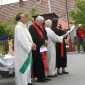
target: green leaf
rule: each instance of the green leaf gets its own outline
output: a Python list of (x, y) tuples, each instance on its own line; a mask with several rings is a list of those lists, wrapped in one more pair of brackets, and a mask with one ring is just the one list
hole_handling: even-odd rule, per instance
[(76, 25), (80, 24), (84, 25), (83, 26), (85, 30), (85, 0), (75, 0), (74, 6), (76, 7), (76, 10), (69, 11), (69, 15), (72, 19), (73, 20), (75, 21), (73, 22), (72, 23)]

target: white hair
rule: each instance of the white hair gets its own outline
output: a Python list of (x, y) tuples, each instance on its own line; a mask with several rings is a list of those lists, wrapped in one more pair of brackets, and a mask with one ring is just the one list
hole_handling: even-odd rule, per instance
[(82, 24), (79, 24), (79, 26), (82, 26)]
[(35, 21), (39, 20), (40, 21), (44, 21), (44, 18), (42, 16), (38, 16), (35, 20)]
[(47, 26), (47, 27), (52, 25), (52, 21), (49, 19), (45, 21), (45, 26)]

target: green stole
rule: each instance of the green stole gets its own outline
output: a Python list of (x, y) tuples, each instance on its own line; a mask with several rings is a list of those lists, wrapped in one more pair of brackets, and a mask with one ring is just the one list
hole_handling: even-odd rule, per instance
[[(29, 53), (27, 58), (23, 65), (21, 67), (19, 71), (24, 74), (26, 70), (30, 63), (31, 54), (31, 50), (30, 53)], [(31, 43), (31, 40), (25, 29), (20, 25), (21, 28), (27, 37), (29, 42)]]

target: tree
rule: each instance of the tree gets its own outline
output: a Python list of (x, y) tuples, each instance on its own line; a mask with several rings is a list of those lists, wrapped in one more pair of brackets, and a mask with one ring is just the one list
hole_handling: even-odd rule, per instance
[[(30, 8), (29, 13), (24, 13), (25, 14), (26, 20), (26, 24), (28, 28), (28, 22), (33, 19), (30, 17), (34, 15), (39, 15), (41, 13), (37, 12), (37, 11), (35, 7), (31, 7), (33, 8)], [(16, 16), (14, 16), (11, 18), (11, 21), (15, 26), (17, 22), (16, 20)], [(21, 10), (16, 10), (16, 15), (20, 13), (22, 13), (24, 12)]]
[[(8, 22), (3, 22), (1, 19), (0, 22), (0, 37), (1, 39), (1, 35), (7, 35), (7, 38), (6, 39), (10, 38), (8, 39), (13, 39), (14, 37), (14, 27), (9, 26)], [(32, 7), (29, 12), (30, 13), (24, 13), (25, 14), (27, 27), (28, 27), (28, 22), (33, 19), (30, 17), (33, 15), (39, 15), (41, 13), (37, 12), (37, 11), (35, 7)], [(15, 26), (17, 24), (16, 17), (16, 16), (13, 16), (11, 19), (11, 24), (12, 22)], [(17, 16), (18, 13), (22, 13), (24, 12), (21, 10), (17, 10), (16, 13)]]
[(14, 33), (14, 29), (11, 28), (8, 24), (8, 22), (3, 22), (1, 19), (0, 21), (0, 38), (2, 34), (3, 35), (6, 35), (8, 37), (5, 39), (9, 39), (7, 38), (12, 39), (13, 39), (14, 34), (12, 33)]
[(75, 0), (74, 6), (76, 7), (76, 10), (69, 11), (69, 16), (75, 21), (72, 23), (78, 26), (78, 24), (82, 24), (85, 29), (85, 0)]
[(41, 13), (37, 12), (37, 11), (35, 7), (31, 7), (33, 8), (30, 8), (29, 14), (30, 16), (39, 15)]

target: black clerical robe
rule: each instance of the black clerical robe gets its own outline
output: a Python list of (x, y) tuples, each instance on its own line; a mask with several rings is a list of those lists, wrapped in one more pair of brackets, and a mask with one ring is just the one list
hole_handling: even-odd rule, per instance
[(42, 38), (41, 37), (33, 25), (32, 24), (29, 28), (29, 31), (32, 37), (33, 41), (36, 45), (36, 47), (37, 45), (36, 50), (32, 50), (33, 64), (33, 71), (34, 77), (37, 77), (39, 79), (44, 79), (45, 77), (45, 70), (42, 58), (42, 54), (40, 52), (40, 47), (45, 44), (45, 40), (49, 39), (47, 38), (47, 34), (44, 28), (44, 32), (41, 28), (42, 27), (40, 27), (36, 24), (40, 31), (42, 32), (44, 39)]
[[(66, 50), (65, 39), (63, 39), (63, 48), (62, 47), (63, 51), (63, 56), (61, 56), (61, 51), (62, 53), (61, 48), (61, 46), (62, 44), (57, 42), (56, 45), (56, 66), (57, 68), (64, 67), (62, 68), (67, 67), (67, 54)], [(61, 36), (66, 33), (64, 30), (56, 29), (52, 30), (58, 35)]]

